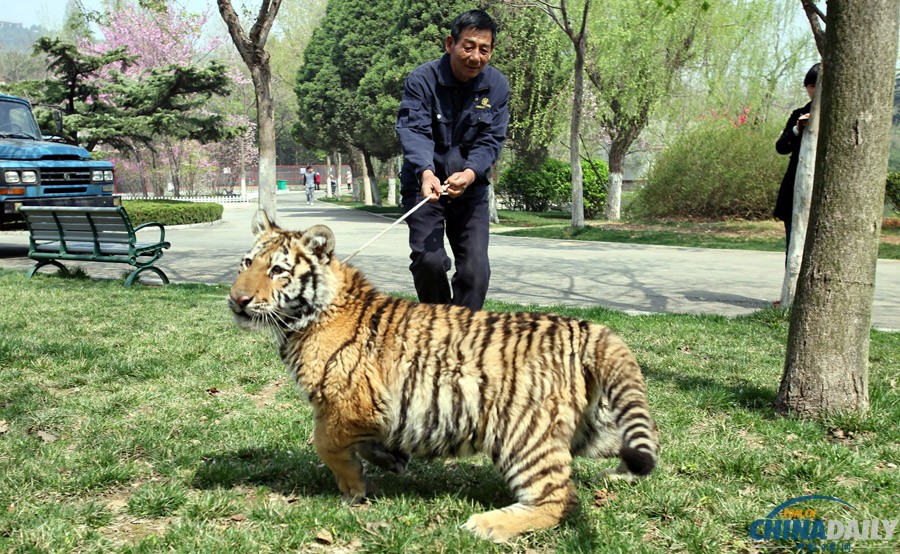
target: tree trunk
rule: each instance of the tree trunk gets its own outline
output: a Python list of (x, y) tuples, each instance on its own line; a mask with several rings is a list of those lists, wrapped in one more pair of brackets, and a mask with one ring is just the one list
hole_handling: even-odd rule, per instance
[(337, 183), (336, 196), (339, 198), (342, 194), (342, 181), (343, 177), (341, 171), (342, 173), (342, 154), (339, 152), (336, 153), (337, 164), (337, 168), (336, 185)]
[(889, 144), (900, 0), (831, 0), (828, 4), (828, 20), (825, 33), (824, 78), (819, 80), (822, 91), (821, 127), (808, 234), (792, 312), (784, 374), (776, 402), (776, 410), (808, 418), (843, 411), (864, 412), (868, 407), (868, 361), (871, 314)]
[(388, 205), (398, 205), (397, 198), (397, 182), (398, 162), (398, 158), (392, 158), (387, 162), (388, 176), (388, 199), (387, 201)]
[[(817, 147), (819, 132), (819, 113), (821, 109), (821, 86), (817, 86), (815, 92), (807, 125), (803, 132), (794, 185), (791, 230), (781, 297), (781, 306), (788, 309), (793, 302), (805, 244), (814, 179)], [(825, 68), (821, 66), (817, 77), (820, 83)]]
[(275, 219), (276, 205), (276, 146), (274, 112), (274, 104), (271, 91), (271, 73), (267, 56), (265, 62), (255, 71), (250, 71), (253, 78), (257, 101), (257, 112), (259, 144), (259, 170), (258, 174), (259, 208), (267, 213), (271, 220)]
[[(351, 167), (352, 175), (361, 174), (363, 177), (363, 181), (364, 185), (367, 185), (367, 173), (365, 169), (365, 162), (361, 151), (355, 147), (351, 147), (351, 152), (352, 160)], [(360, 179), (352, 179), (351, 185), (352, 195), (352, 200), (355, 202), (359, 202), (363, 201), (363, 195), (367, 195), (370, 193), (361, 191), (359, 184)], [(354, 167), (358, 169), (362, 168), (362, 172), (352, 171)], [(369, 191), (368, 186), (363, 186), (364, 190)], [(368, 203), (364, 202), (368, 206), (371, 202), (370, 197)]]
[(143, 195), (145, 198), (149, 196), (150, 189), (150, 185), (147, 179), (146, 174), (145, 166), (142, 154), (142, 151), (140, 147), (135, 148), (136, 159), (139, 167), (140, 168), (139, 175), (143, 192)]
[(328, 154), (326, 161), (328, 169), (326, 178), (324, 179), (325, 185), (325, 198), (331, 198), (332, 180), (334, 173), (334, 168), (332, 164), (332, 157)]
[(617, 221), (621, 219), (621, 202), (622, 184), (624, 172), (624, 161), (628, 146), (622, 138), (617, 137), (612, 140), (609, 156), (609, 178), (608, 182), (605, 214), (606, 220)]
[(251, 74), (256, 97), (259, 144), (258, 178), (259, 206), (274, 222), (276, 205), (275, 201), (276, 185), (276, 159), (274, 113), (274, 103), (271, 90), (272, 82), (269, 53), (265, 51), (265, 45), (282, 0), (265, 0), (261, 5), (256, 19), (248, 35), (244, 30), (230, 0), (217, 0), (219, 11), (227, 27), (233, 42)]
[(572, 116), (570, 124), (570, 160), (572, 172), (572, 229), (579, 229), (585, 226), (583, 194), (583, 177), (581, 165), (579, 144), (582, 114), (584, 79), (584, 72), (586, 49), (586, 35), (583, 31), (574, 41), (575, 53), (574, 79)]
[(497, 182), (497, 167), (496, 164), (491, 168), (491, 178), (488, 184), (489, 212), (490, 223), (495, 224), (500, 224), (497, 203), (497, 199), (495, 191), (494, 183)]
[(366, 205), (374, 205), (382, 208), (382, 201), (379, 188), (378, 188), (374, 165), (371, 155), (365, 150), (363, 150), (363, 157), (365, 164), (365, 169), (367, 197), (367, 201)]

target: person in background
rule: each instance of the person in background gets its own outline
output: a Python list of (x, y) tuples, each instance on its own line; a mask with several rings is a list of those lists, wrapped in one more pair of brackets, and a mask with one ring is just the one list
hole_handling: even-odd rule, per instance
[(786, 241), (786, 254), (789, 248), (793, 210), (793, 194), (801, 144), (801, 140), (810, 116), (811, 103), (815, 90), (820, 64), (817, 63), (810, 68), (805, 76), (803, 84), (809, 97), (810, 102), (792, 112), (787, 121), (785, 128), (775, 143), (776, 151), (782, 155), (790, 155), (788, 166), (780, 186), (773, 214), (775, 218), (784, 221)]
[(316, 189), (315, 176), (316, 175), (312, 168), (308, 166), (304, 175), (307, 200), (307, 204), (311, 206), (314, 202), (315, 190)]
[[(492, 18), (483, 10), (469, 10), (455, 18), (445, 42), (445, 54), (439, 59), (420, 65), (407, 76), (395, 127), (404, 153), (404, 160), (400, 174), (402, 205), (407, 212), (427, 197), (431, 200), (408, 217), (411, 270), (419, 301), (429, 303), (449, 303), (481, 310), (486, 296), (490, 275), (488, 255), (489, 222), (488, 172), (499, 156), (506, 137), (508, 122), (509, 82), (500, 71), (488, 65), (494, 49), (497, 27)], [(456, 271), (451, 280), (446, 277), (452, 263), (444, 247), (445, 233), (453, 253)]]

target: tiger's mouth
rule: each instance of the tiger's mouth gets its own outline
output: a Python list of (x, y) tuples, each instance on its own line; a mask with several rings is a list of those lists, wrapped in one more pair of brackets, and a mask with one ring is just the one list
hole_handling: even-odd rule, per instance
[(246, 310), (246, 307), (241, 305), (232, 298), (228, 296), (227, 300), (228, 308), (232, 311), (234, 323), (240, 328), (247, 330), (255, 330), (264, 326), (262, 324), (263, 320), (254, 314), (250, 313)]

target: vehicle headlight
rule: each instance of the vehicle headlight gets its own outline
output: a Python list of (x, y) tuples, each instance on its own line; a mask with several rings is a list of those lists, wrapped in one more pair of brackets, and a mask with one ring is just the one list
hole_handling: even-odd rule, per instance
[(110, 182), (114, 180), (114, 176), (113, 171), (109, 170), (105, 170), (107, 171), (104, 171), (104, 180)]
[(21, 182), (20, 176), (17, 171), (6, 171), (4, 174), (4, 179), (6, 183), (13, 184), (17, 184)]
[(37, 184), (37, 173), (34, 171), (23, 171), (21, 175), (22, 182), (26, 184)]
[(103, 173), (105, 173), (101, 170), (96, 170), (92, 171), (92, 178), (91, 176), (92, 181), (102, 181), (103, 179)]

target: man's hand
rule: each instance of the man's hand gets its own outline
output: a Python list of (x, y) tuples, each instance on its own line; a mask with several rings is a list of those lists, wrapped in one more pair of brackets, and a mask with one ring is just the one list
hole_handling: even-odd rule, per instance
[(476, 180), (476, 173), (471, 169), (467, 168), (462, 171), (455, 173), (449, 176), (445, 182), (447, 186), (447, 193), (451, 198), (455, 198), (461, 195), (465, 190), (469, 186)]
[(439, 180), (431, 170), (426, 169), (422, 174), (421, 183), (421, 190), (423, 197), (429, 198), (430, 202), (436, 202), (440, 197), (443, 191), (443, 187)]

